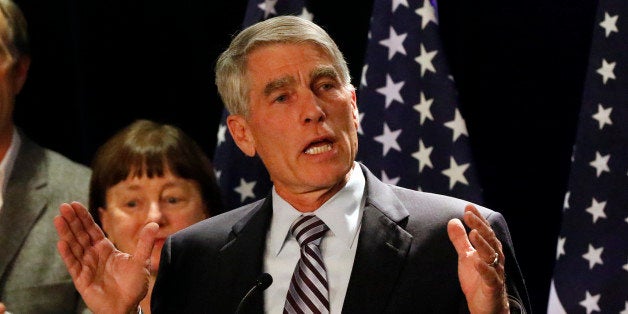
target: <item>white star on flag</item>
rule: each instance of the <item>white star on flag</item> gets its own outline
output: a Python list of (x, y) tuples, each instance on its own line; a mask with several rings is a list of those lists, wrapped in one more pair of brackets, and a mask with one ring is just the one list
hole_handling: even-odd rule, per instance
[(564, 248), (566, 240), (566, 237), (559, 237), (556, 253), (556, 259), (559, 259), (561, 255), (565, 255), (565, 250)]
[(365, 64), (362, 69), (362, 71), (360, 81), (360, 86), (362, 87), (366, 87), (367, 85), (366, 75), (368, 70), (368, 64)]
[(222, 124), (220, 124), (219, 127), (217, 134), (217, 144), (215, 145), (220, 145), (221, 143), (225, 142), (225, 136), (227, 128), (226, 125)]
[(396, 10), (400, 4), (406, 7), (407, 9), (409, 6), (407, 0), (393, 0), (392, 3), (392, 12), (396, 11)]
[(423, 44), (421, 44), (420, 47), (420, 52), (419, 56), (415, 58), (415, 61), (420, 65), (421, 71), (421, 77), (423, 77), (426, 71), (430, 71), (431, 72), (436, 73), (436, 71), (432, 62), (438, 51), (436, 50), (428, 52), (426, 50)]
[(586, 308), (586, 310), (587, 314), (591, 314), (594, 310), (595, 311), (599, 312), (600, 310), (598, 303), (600, 298), (599, 294), (592, 296), (589, 291), (586, 291), (586, 295), (585, 299), (579, 304)]
[(453, 141), (455, 142), (461, 134), (462, 135), (468, 136), (466, 125), (466, 124), (460, 113), (458, 109), (455, 110), (455, 115), (454, 120), (445, 123), (444, 125), (449, 128), (452, 129), (453, 133)]
[(276, 15), (277, 13), (275, 9), (275, 5), (276, 5), (278, 0), (265, 0), (264, 2), (259, 4), (258, 8), (264, 11), (264, 19), (268, 18), (271, 14)]
[(593, 118), (594, 119), (598, 121), (600, 131), (604, 126), (605, 124), (612, 125), (612, 122), (610, 118), (610, 115), (612, 111), (612, 107), (610, 107), (606, 109), (600, 104), (598, 104), (598, 111), (592, 116)]
[(602, 65), (597, 71), (603, 78), (603, 83), (606, 84), (609, 78), (610, 79), (616, 79), (614, 72), (615, 66), (616, 66), (616, 62), (612, 62), (610, 63), (605, 60), (607, 59), (603, 59), (602, 61)]
[(403, 45), (404, 41), (408, 34), (397, 34), (392, 26), (390, 28), (390, 33), (389, 38), (380, 41), (380, 44), (388, 48), (388, 60), (392, 59), (396, 52), (406, 56), (406, 51)]
[(382, 156), (386, 156), (386, 155), (390, 149), (394, 149), (398, 151), (402, 150), (397, 142), (397, 138), (402, 131), (401, 129), (393, 131), (391, 131), (386, 123), (384, 123), (384, 127), (383, 134), (374, 138), (378, 142), (383, 143), (383, 152)]
[(591, 161), (590, 165), (596, 169), (596, 174), (598, 178), (603, 172), (610, 172), (610, 170), (608, 166), (608, 162), (610, 157), (610, 154), (606, 155), (601, 155), (597, 150), (596, 152), (596, 156), (595, 160)]
[(431, 153), (432, 153), (433, 147), (427, 147), (426, 148), (421, 138), (421, 140), (419, 140), (419, 147), (418, 151), (412, 154), (412, 158), (413, 157), (418, 160), (419, 164), (419, 174), (423, 169), (426, 165), (430, 168), (434, 168), (433, 167), (430, 157)]
[(463, 184), (468, 185), (468, 182), (465, 177), (464, 173), (469, 166), (469, 164), (464, 164), (458, 165), (452, 156), (450, 159), (450, 168), (442, 171), (443, 174), (449, 177), (449, 187), (451, 190), (458, 181)]
[(362, 121), (364, 117), (364, 113), (359, 113), (358, 116), (358, 134), (363, 135), (364, 133), (362, 127)]
[(420, 16), (421, 16), (421, 28), (425, 30), (425, 28), (429, 22), (433, 22), (434, 24), (438, 24), (434, 7), (431, 5), (430, 1), (424, 1), (424, 2), (423, 6), (414, 12)]
[(601, 247), (597, 249), (590, 244), (588, 246), (588, 252), (582, 256), (583, 258), (589, 262), (589, 269), (591, 269), (597, 264), (603, 265), (603, 262), (601, 258), (601, 255), (604, 249), (605, 248)]
[(380, 88), (375, 91), (385, 96), (386, 101), (385, 102), (385, 108), (388, 108), (394, 99), (403, 104), (403, 99), (400, 93), (401, 88), (405, 85), (404, 81), (402, 81), (395, 83), (390, 76), (391, 75), (386, 75), (386, 86)]
[(593, 223), (596, 223), (599, 218), (606, 218), (606, 213), (605, 215), (604, 209), (606, 205), (607, 201), (601, 202), (599, 202), (594, 198), (593, 197), (591, 207), (586, 208), (586, 211), (592, 215)]
[(255, 194), (253, 193), (253, 189), (257, 181), (247, 182), (243, 179), (240, 179), (240, 184), (238, 187), (234, 188), (234, 191), (240, 194), (240, 198), (241, 202), (245, 202), (243, 201), (248, 197), (255, 199)]
[(431, 112), (431, 106), (433, 102), (433, 99), (427, 99), (426, 100), (424, 92), (420, 92), (420, 102), (412, 108), (419, 112), (420, 116), (420, 126), (421, 124), (422, 126), (426, 119), (429, 119), (433, 121), (434, 119)]
[(606, 37), (609, 37), (612, 32), (618, 32), (618, 29), (616, 25), (618, 17), (618, 15), (614, 15), (612, 16), (607, 13), (609, 12), (605, 12), (605, 16), (604, 21), (600, 22), (599, 24), (603, 29), (604, 27)]
[(308, 9), (304, 7), (300, 15), (298, 16), (300, 17), (307, 20), (312, 21), (314, 20), (314, 15), (307, 10)]

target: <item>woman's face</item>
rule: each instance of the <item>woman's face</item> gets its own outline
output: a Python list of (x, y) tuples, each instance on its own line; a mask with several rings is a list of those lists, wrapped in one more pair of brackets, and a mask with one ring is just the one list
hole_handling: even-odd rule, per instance
[(167, 168), (163, 177), (129, 177), (113, 186), (106, 191), (106, 208), (98, 208), (103, 228), (109, 238), (116, 246), (120, 250), (127, 253), (134, 254), (140, 231), (148, 222), (155, 222), (159, 225), (159, 229), (151, 258), (151, 272), (155, 275), (158, 268), (161, 250), (166, 237), (207, 217), (199, 186), (197, 182), (174, 176)]

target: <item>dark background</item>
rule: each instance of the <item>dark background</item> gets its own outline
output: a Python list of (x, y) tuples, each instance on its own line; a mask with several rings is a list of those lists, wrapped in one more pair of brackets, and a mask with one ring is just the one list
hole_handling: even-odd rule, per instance
[[(560, 217), (566, 186), (595, 13), (595, 0), (555, 1), (482, 1), (444, 0), (439, 2), (440, 26), (445, 47), (460, 94), (460, 109), (465, 117), (484, 193), (485, 205), (504, 214), (510, 226), (517, 255), (526, 278), (534, 312), (545, 313), (555, 254), (556, 239), (560, 228)], [(29, 77), (16, 105), (16, 123), (34, 140), (77, 161), (88, 165), (96, 148), (117, 130), (140, 117), (178, 125), (197, 140), (211, 157), (213, 153), (222, 106), (213, 83), (213, 62), (243, 22), (246, 0), (214, 1), (201, 0), (151, 1), (125, 0), (65, 0), (49, 1), (17, 0), (29, 21), (33, 60)], [(337, 1), (317, 0), (313, 9), (320, 24), (330, 32), (346, 55), (355, 83), (359, 82), (371, 11), (370, 1), (344, 1), (349, 10), (337, 8)]]

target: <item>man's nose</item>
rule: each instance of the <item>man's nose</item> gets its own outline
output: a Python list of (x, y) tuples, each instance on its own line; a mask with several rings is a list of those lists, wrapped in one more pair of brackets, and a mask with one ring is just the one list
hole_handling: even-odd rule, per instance
[(301, 99), (302, 115), (301, 119), (304, 123), (321, 122), (325, 120), (326, 116), (325, 112), (323, 109), (323, 105), (320, 99), (319, 99), (313, 92), (309, 91), (302, 94)]

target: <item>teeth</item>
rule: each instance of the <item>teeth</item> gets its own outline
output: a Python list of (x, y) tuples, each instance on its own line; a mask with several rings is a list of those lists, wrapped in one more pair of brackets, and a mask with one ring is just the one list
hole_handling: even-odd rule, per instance
[(318, 154), (326, 152), (331, 150), (332, 148), (331, 144), (326, 144), (324, 145), (313, 147), (310, 148), (305, 151), (306, 154)]

